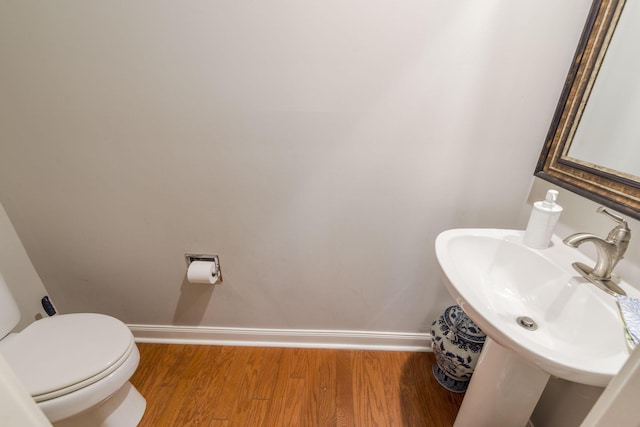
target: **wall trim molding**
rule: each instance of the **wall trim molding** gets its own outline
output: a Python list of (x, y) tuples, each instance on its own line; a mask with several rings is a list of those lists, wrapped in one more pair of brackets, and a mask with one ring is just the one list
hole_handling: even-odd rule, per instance
[(198, 326), (192, 327), (165, 325), (150, 325), (128, 324), (137, 342), (144, 343), (163, 343), (217, 345), (282, 347), (311, 348), (358, 349), (400, 351), (431, 351), (431, 335), (427, 333), (408, 333), (365, 331), (274, 329), (222, 327), (208, 327)]

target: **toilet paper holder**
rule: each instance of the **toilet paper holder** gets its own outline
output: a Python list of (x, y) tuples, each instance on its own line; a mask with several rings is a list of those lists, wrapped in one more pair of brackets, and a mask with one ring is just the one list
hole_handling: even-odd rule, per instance
[(188, 268), (191, 263), (195, 261), (199, 261), (214, 262), (215, 264), (218, 278), (218, 282), (222, 282), (223, 279), (222, 276), (219, 259), (219, 256), (215, 254), (200, 254), (186, 253), (185, 256), (187, 267)]

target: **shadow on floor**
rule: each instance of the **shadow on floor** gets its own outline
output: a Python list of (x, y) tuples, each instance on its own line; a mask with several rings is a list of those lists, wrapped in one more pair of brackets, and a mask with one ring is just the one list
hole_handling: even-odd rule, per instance
[(465, 394), (453, 393), (445, 389), (437, 382), (432, 373), (432, 366), (435, 362), (435, 356), (430, 352), (413, 353), (407, 361), (403, 369), (401, 380), (401, 397), (403, 425), (415, 427), (419, 426), (430, 427), (448, 427), (452, 426), (461, 403)]

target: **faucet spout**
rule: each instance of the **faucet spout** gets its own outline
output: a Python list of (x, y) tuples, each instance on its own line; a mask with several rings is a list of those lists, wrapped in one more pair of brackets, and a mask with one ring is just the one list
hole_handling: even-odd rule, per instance
[(616, 244), (605, 240), (595, 235), (588, 233), (576, 233), (564, 239), (563, 242), (569, 246), (577, 248), (583, 243), (590, 242), (595, 245), (597, 252), (597, 259), (596, 264), (590, 273), (591, 274), (599, 279), (610, 280), (613, 269), (621, 257)]
[(587, 233), (576, 233), (569, 236), (564, 239), (563, 243), (569, 246), (576, 248), (580, 246), (584, 242), (596, 239), (600, 239), (599, 237), (593, 234)]

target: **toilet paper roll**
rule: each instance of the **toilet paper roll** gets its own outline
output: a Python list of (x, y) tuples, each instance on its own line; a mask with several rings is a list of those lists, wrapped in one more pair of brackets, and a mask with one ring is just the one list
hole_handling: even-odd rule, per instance
[(217, 268), (215, 262), (205, 261), (192, 261), (188, 268), (187, 274), (187, 278), (190, 283), (211, 284), (215, 284), (218, 280)]

